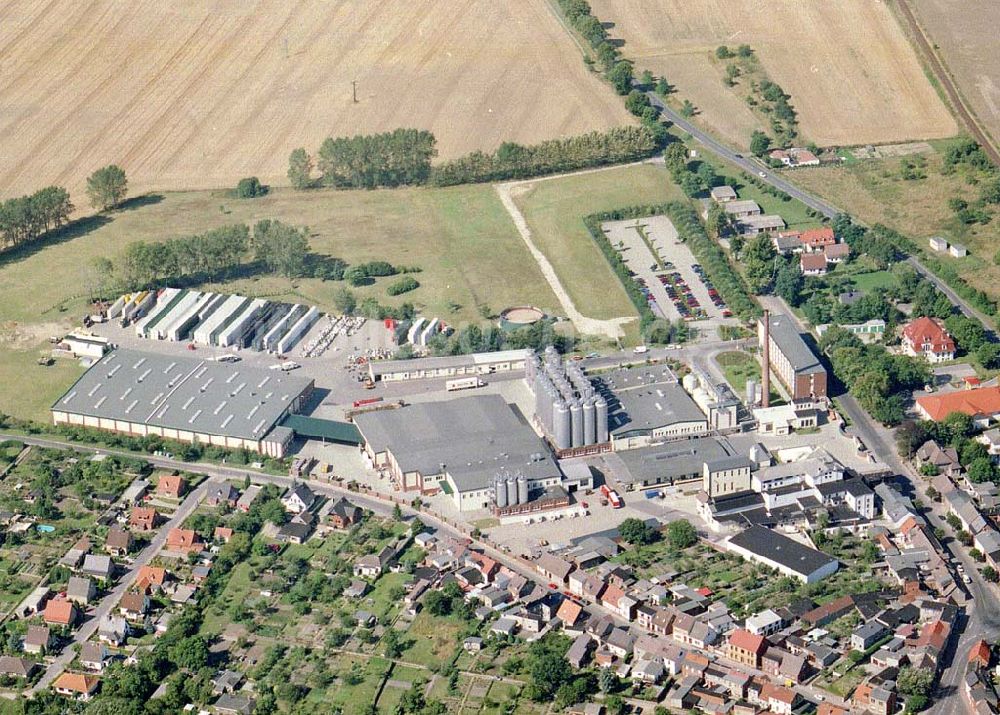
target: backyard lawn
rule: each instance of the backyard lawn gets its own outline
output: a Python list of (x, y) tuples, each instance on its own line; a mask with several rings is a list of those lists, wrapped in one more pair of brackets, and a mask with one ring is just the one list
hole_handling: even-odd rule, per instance
[[(747, 380), (752, 379), (760, 386), (762, 377), (761, 364), (754, 355), (741, 351), (731, 351), (721, 353), (716, 356), (715, 360), (723, 372), (726, 379), (738, 395), (744, 394)], [(770, 405), (775, 406), (785, 403), (775, 388), (772, 381), (772, 386), (770, 390)]]

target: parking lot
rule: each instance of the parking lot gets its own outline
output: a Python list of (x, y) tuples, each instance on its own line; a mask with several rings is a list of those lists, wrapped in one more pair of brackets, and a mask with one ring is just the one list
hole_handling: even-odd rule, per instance
[(655, 314), (671, 320), (699, 321), (699, 327), (710, 328), (721, 324), (737, 322), (687, 247), (679, 238), (676, 230), (669, 218), (663, 215), (605, 223), (603, 228), (613, 247), (620, 251), (626, 263), (645, 294)]

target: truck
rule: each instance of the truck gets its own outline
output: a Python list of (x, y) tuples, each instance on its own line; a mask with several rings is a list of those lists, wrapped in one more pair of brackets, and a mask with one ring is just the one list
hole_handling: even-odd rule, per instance
[(607, 484), (603, 484), (600, 488), (601, 493), (607, 500), (614, 509), (623, 508), (623, 502), (616, 490), (610, 488)]
[(644, 354), (648, 352), (648, 347), (645, 345), (639, 345), (633, 348), (633, 354)]
[(485, 385), (486, 383), (480, 377), (466, 377), (447, 380), (445, 385), (447, 391), (454, 391), (477, 388)]
[(381, 395), (377, 397), (368, 398), (353, 400), (353, 407), (357, 408), (373, 404), (380, 402), (384, 399)]

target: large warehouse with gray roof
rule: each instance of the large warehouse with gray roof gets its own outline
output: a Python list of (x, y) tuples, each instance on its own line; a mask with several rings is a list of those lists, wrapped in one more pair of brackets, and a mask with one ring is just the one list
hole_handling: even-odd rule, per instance
[(422, 402), (395, 409), (369, 412), (355, 416), (355, 423), (364, 440), (364, 451), (374, 467), (389, 471), (399, 490), (429, 493), (441, 490), (452, 495), (460, 510), (472, 510), (493, 507), (494, 486), (498, 473), (525, 477), (528, 489), (533, 493), (563, 484), (564, 478), (548, 447), (522, 416), (499, 395), (480, 395), (440, 402)]
[(94, 428), (140, 436), (153, 435), (184, 442), (209, 444), (231, 449), (245, 449), (275, 457), (283, 457), (293, 435), (292, 430), (278, 425), (289, 414), (301, 408), (313, 389), (313, 380), (276, 370), (256, 368), (183, 356), (171, 356), (118, 348), (94, 364), (52, 407), (53, 423)]

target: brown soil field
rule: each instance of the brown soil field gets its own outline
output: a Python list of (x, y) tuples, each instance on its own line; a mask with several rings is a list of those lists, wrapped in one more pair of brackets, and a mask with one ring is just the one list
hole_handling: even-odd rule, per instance
[[(490, 150), (506, 140), (529, 143), (632, 122), (619, 97), (581, 62), (580, 53), (545, 4), (529, 0), (409, 0), (405, 2), (215, 0), (210, 3), (166, 3), (159, 0), (9, 0), (0, 5), (0, 197), (26, 193), (52, 183), (67, 186), (81, 205), (85, 177), (95, 168), (116, 161), (127, 171), (133, 190), (228, 187), (244, 176), (257, 175), (265, 182), (286, 183), (287, 156), (297, 145), (315, 151), (325, 137), (411, 127), (434, 131), (442, 159), (479, 149)], [(358, 103), (352, 101), (352, 79), (357, 81)]]
[(995, 60), (997, 44), (996, 36), (1000, 23), (1000, 4), (988, 1), (955, 3), (949, 0), (910, 0), (909, 5), (913, 10), (920, 24), (935, 44), (950, 73), (957, 83), (964, 98), (995, 142), (1000, 141), (1000, 65)]
[[(741, 103), (748, 90), (738, 85), (730, 90), (722, 84), (724, 64), (713, 59), (718, 45), (750, 44), (769, 76), (791, 95), (804, 139), (823, 145), (879, 143), (950, 136), (958, 131), (955, 122), (925, 76), (910, 44), (884, 3), (865, 0), (593, 0), (594, 13), (603, 20), (613, 22), (612, 35), (625, 40), (625, 54), (636, 60), (638, 67), (666, 77), (678, 89), (678, 98), (690, 98), (700, 112), (700, 120), (731, 141), (745, 147), (749, 140), (747, 112), (735, 113), (732, 95)], [(705, 72), (690, 72), (691, 54), (705, 58)]]

